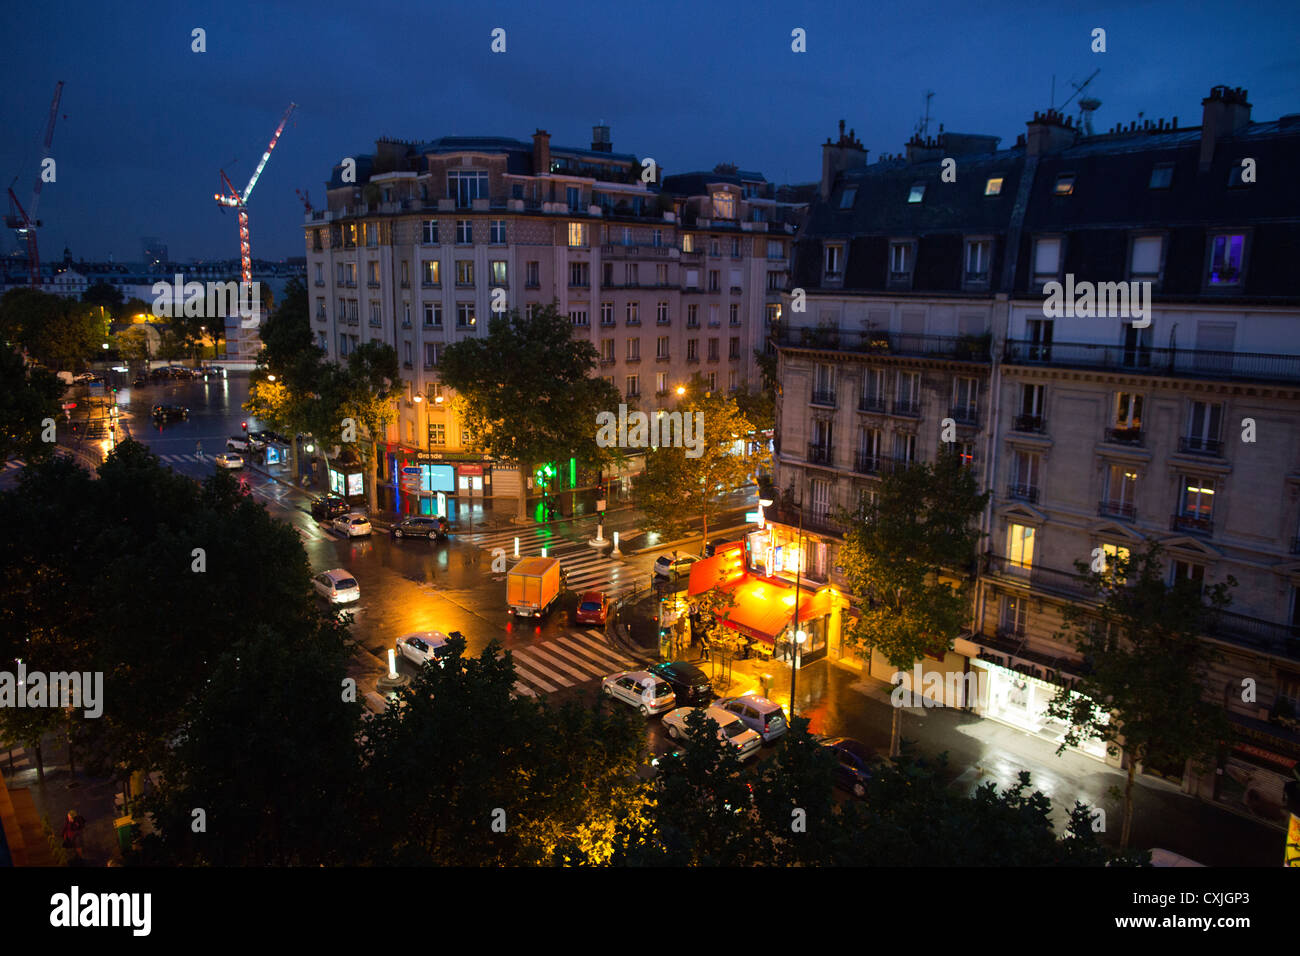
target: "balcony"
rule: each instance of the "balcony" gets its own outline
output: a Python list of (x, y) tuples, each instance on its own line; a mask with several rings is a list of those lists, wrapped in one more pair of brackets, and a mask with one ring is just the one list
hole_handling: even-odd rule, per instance
[(920, 405), (919, 401), (899, 399), (894, 401), (892, 411), (895, 416), (920, 417)]
[(1180, 513), (1171, 516), (1170, 531), (1179, 531), (1203, 535), (1213, 535), (1213, 521), (1211, 517), (1187, 513)]
[(1035, 565), (1028, 566), (988, 551), (985, 556), (985, 568), (988, 573), (1027, 582), (1034, 589), (1075, 599), (1091, 599), (1096, 596), (1085, 586), (1086, 579), (1079, 574)]
[(1218, 639), (1296, 661), (1300, 661), (1300, 627), (1252, 617), (1227, 611), (1211, 611), (1205, 630), (1206, 634)]
[(809, 442), (806, 461), (813, 464), (831, 465), (833, 460), (833, 449), (831, 445), (827, 443), (821, 443)]
[(1008, 495), (1011, 499), (1023, 501), (1033, 504), (1037, 504), (1039, 497), (1039, 488), (1035, 486), (1022, 484), (1017, 484), (1013, 483), (1008, 486)]
[(941, 336), (873, 330), (867, 331), (844, 329), (796, 327), (782, 325), (777, 332), (777, 344), (782, 347), (833, 350), (883, 355), (948, 357), (952, 360), (990, 363), (991, 336)]
[(949, 415), (956, 423), (966, 425), (977, 425), (977, 412), (976, 408), (969, 406), (950, 406)]
[(1143, 346), (1107, 345), (1076, 343), (1045, 343), (1010, 339), (1006, 344), (1005, 361), (1012, 364), (1037, 364), (1084, 368), (1097, 368), (1160, 375), (1211, 379), (1290, 383), (1300, 382), (1300, 355), (1184, 349), (1154, 348)]
[(1223, 441), (1199, 437), (1193, 437), (1181, 436), (1179, 440), (1179, 452), (1183, 453), (1222, 457)]
[(882, 396), (859, 395), (858, 412), (875, 413), (884, 413), (886, 409), (886, 402)]
[(671, 357), (667, 354), (657, 354), (655, 358), (656, 362), (671, 362)]
[(1041, 415), (1029, 415), (1023, 414), (1015, 417), (1012, 430), (1025, 433), (1035, 433), (1040, 434), (1045, 431), (1045, 425), (1044, 420)]
[(1136, 517), (1135, 505), (1113, 500), (1101, 500), (1098, 507), (1098, 516), (1117, 518), (1129, 521), (1135, 521)]
[(915, 459), (902, 456), (881, 458), (881, 467), (882, 473), (888, 474), (892, 474), (904, 471), (915, 466), (917, 463)]
[(879, 456), (860, 449), (855, 455), (853, 469), (856, 473), (864, 475), (879, 475), (881, 471), (881, 460)]
[(1133, 447), (1143, 447), (1145, 442), (1144, 432), (1140, 426), (1122, 427), (1115, 427), (1106, 429), (1105, 440), (1111, 443)]
[(833, 408), (836, 407), (836, 396), (834, 390), (820, 389), (814, 389), (811, 396), (810, 404)]

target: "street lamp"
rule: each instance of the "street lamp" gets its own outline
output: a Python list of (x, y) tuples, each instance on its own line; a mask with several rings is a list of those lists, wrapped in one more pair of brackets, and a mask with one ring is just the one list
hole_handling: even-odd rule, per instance
[(273, 374), (268, 374), (268, 378), (267, 376), (269, 382), (275, 382), (277, 377)]
[(679, 385), (676, 389), (676, 393), (679, 397), (685, 395), (686, 390), (684, 386)]

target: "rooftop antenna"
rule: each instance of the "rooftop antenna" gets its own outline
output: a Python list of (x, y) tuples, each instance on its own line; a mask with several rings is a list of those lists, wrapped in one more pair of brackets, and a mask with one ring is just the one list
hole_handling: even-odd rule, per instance
[(1062, 112), (1069, 103), (1085, 89), (1098, 74), (1101, 68), (1098, 68), (1082, 82), (1077, 84), (1073, 82), (1070, 83), (1075, 92), (1062, 103)]
[(919, 124), (917, 131), (923, 139), (928, 137), (928, 126), (930, 118), (930, 102), (935, 94), (933, 90), (927, 90), (924, 92), (925, 108), (925, 113), (923, 118)]

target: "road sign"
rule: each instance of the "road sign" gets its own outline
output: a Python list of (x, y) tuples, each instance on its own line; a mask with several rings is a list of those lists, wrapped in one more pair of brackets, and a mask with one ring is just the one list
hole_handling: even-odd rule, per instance
[(75, 409), (77, 406), (77, 402), (66, 402), (62, 404), (61, 408), (66, 411), (71, 409)]
[(745, 522), (758, 522), (760, 519), (760, 513), (756, 511), (754, 512), (747, 512), (745, 515)]
[(402, 466), (402, 474), (407, 475), (420, 476), (421, 469), (417, 466)]

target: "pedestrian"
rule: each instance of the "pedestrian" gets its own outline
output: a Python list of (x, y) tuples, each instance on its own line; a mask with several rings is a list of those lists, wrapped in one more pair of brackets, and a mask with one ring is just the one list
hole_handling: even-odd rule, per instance
[(74, 858), (77, 862), (82, 861), (83, 835), (86, 820), (74, 809), (70, 809), (67, 813), (62, 835), (64, 848), (73, 850)]
[(196, 455), (201, 461), (203, 458), (203, 452), (201, 440), (196, 443)]
[(702, 655), (700, 659), (702, 661), (711, 661), (711, 654), (710, 643), (707, 638), (701, 635), (701, 639)]

